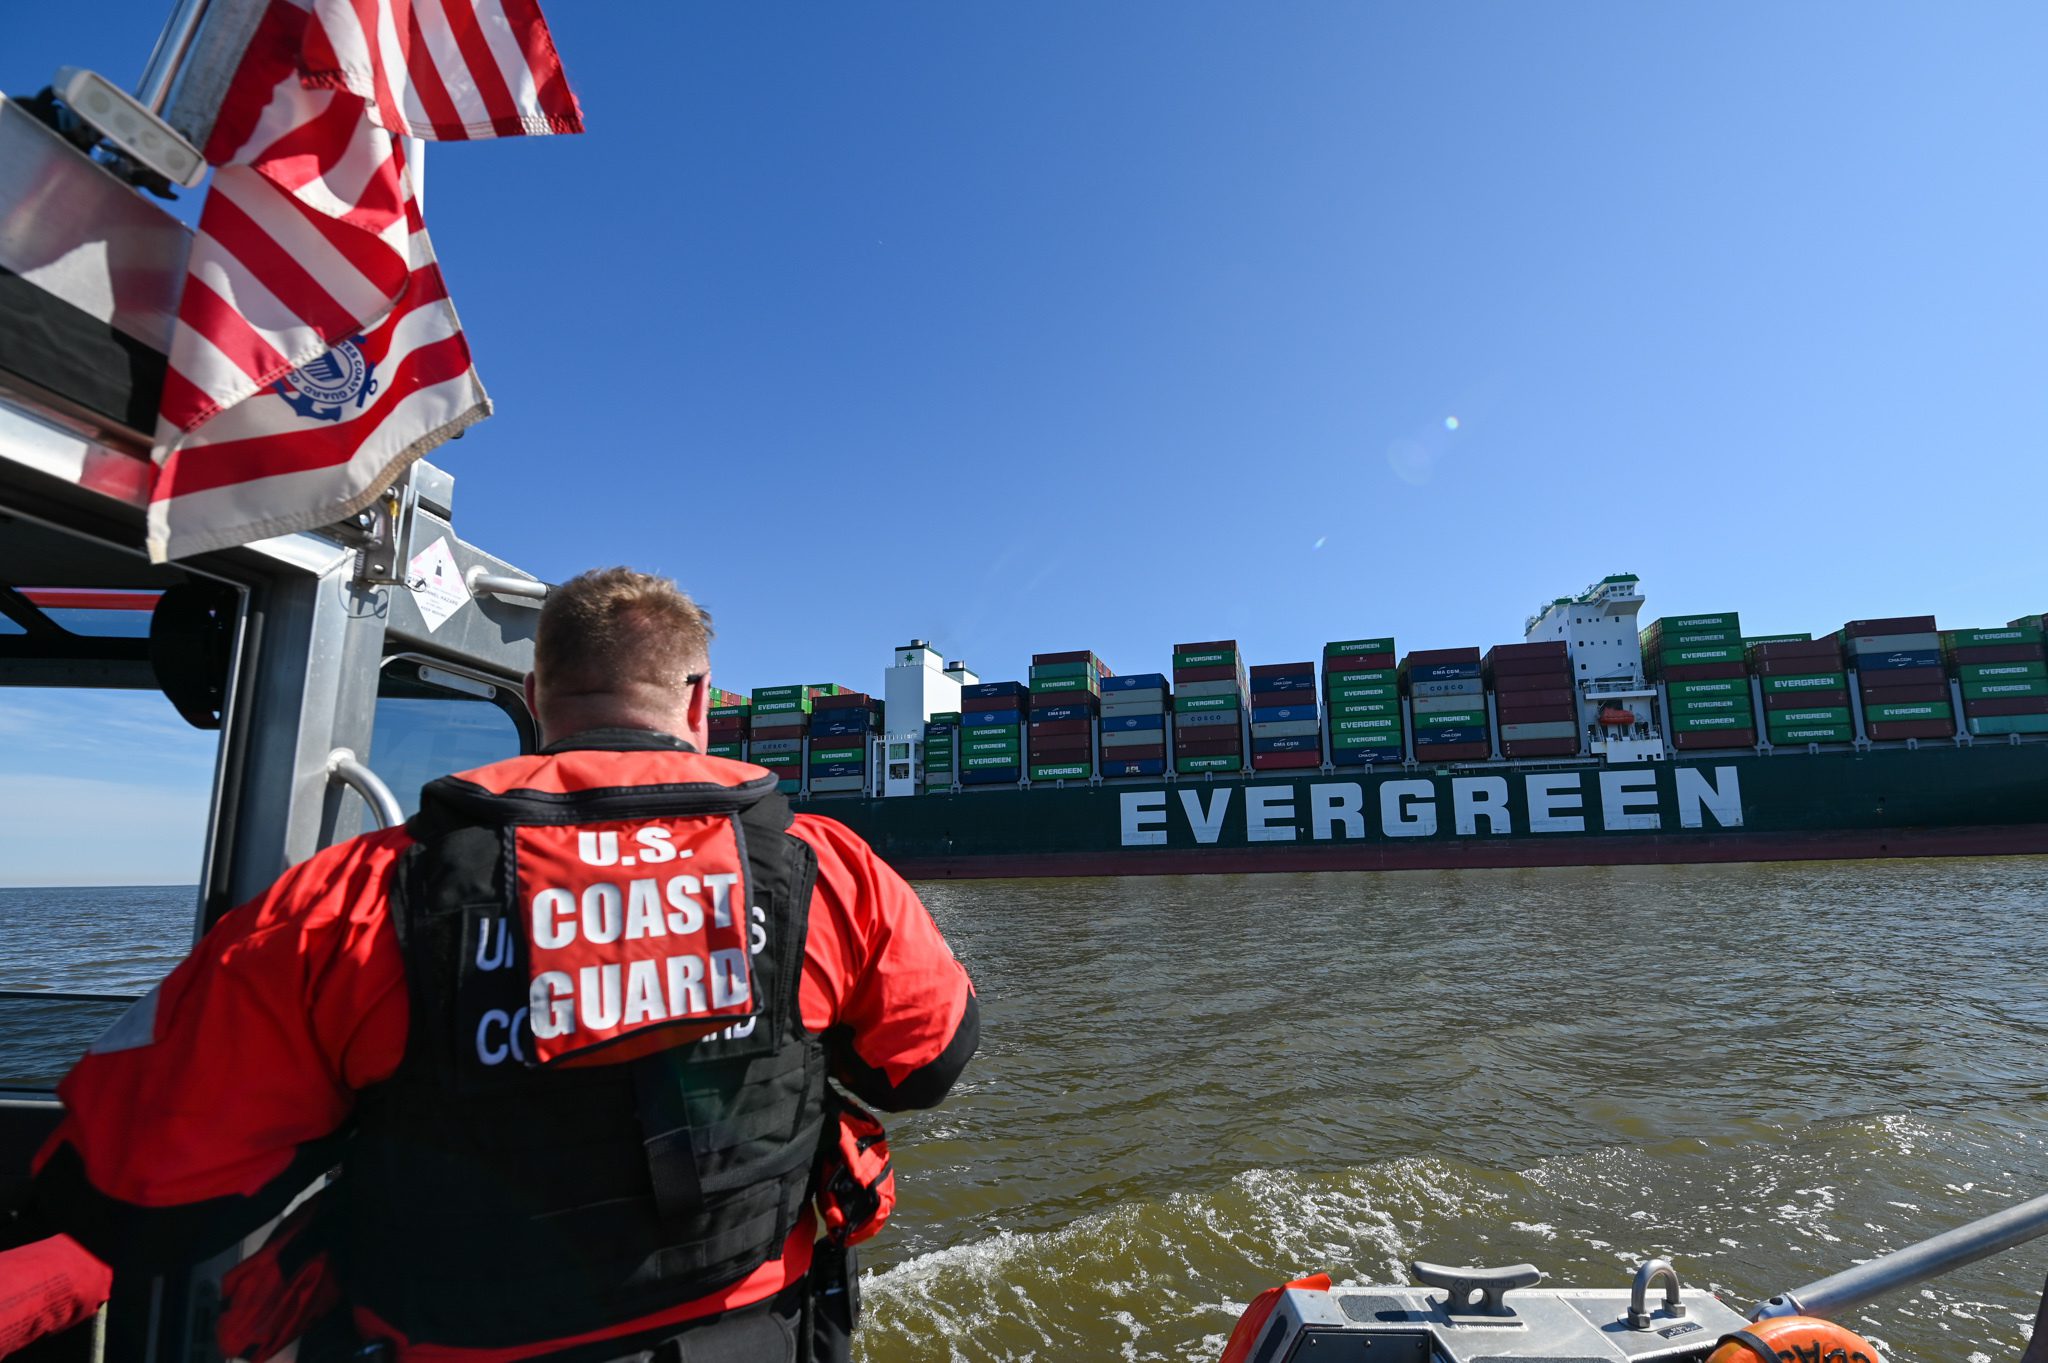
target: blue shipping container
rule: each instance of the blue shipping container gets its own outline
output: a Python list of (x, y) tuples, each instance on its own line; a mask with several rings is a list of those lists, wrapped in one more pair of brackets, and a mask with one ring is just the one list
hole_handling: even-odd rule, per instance
[(1399, 763), (1403, 761), (1403, 750), (1397, 746), (1376, 748), (1332, 748), (1332, 763), (1343, 765), (1360, 765), (1368, 763)]
[(1146, 730), (1161, 730), (1165, 727), (1163, 714), (1141, 714), (1137, 715), (1113, 715), (1104, 717), (1101, 722), (1101, 730), (1106, 733)]
[(1033, 709), (1030, 713), (1032, 722), (1084, 719), (1093, 717), (1096, 711), (1093, 705), (1067, 704)]
[(986, 784), (1013, 784), (1018, 782), (1023, 774), (1020, 766), (1007, 768), (986, 768), (963, 771), (958, 774), (957, 781), (963, 785)]
[(965, 698), (1019, 697), (1026, 694), (1026, 688), (1021, 682), (1009, 681), (1010, 682), (981, 683), (963, 687), (961, 695)]
[(1167, 686), (1167, 680), (1164, 674), (1150, 673), (1100, 678), (1100, 687), (1103, 692), (1156, 689), (1164, 690)]
[(1254, 753), (1265, 753), (1311, 751), (1320, 751), (1321, 739), (1319, 735), (1301, 735), (1276, 738), (1253, 738)]
[(1318, 712), (1312, 698), (1307, 698), (1299, 703), (1252, 709), (1251, 716), (1253, 723), (1267, 723), (1317, 719)]
[(1125, 761), (1103, 761), (1101, 765), (1102, 775), (1106, 777), (1131, 776), (1160, 776), (1164, 774), (1165, 764), (1164, 759), (1153, 758)]
[(808, 768), (811, 777), (839, 777), (864, 775), (866, 770), (864, 762), (832, 762), (823, 764), (813, 763)]
[(814, 718), (810, 733), (813, 738), (830, 737), (861, 736), (870, 731), (864, 715), (859, 719), (833, 719), (822, 723)]
[(1419, 754), (1426, 747), (1458, 743), (1489, 742), (1488, 730), (1483, 727), (1445, 727), (1437, 728), (1416, 729), (1413, 736)]
[(1313, 668), (1299, 673), (1260, 677), (1251, 679), (1250, 683), (1254, 696), (1270, 692), (1313, 691), (1315, 683)]
[(1023, 712), (1018, 710), (969, 712), (963, 716), (962, 729), (974, 729), (995, 726), (1006, 726), (1015, 727), (1023, 724)]

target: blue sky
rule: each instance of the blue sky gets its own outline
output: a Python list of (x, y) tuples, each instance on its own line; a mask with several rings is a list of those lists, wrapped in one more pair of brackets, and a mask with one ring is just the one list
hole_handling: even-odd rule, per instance
[[(916, 634), (995, 679), (1021, 675), (1031, 652), (1092, 647), (1121, 672), (1162, 668), (1173, 641), (1238, 637), (1253, 663), (1312, 657), (1327, 639), (1393, 633), (1404, 649), (1512, 641), (1537, 603), (1622, 569), (1643, 575), (1649, 615), (1739, 608), (1752, 631), (1829, 630), (1850, 617), (1934, 611), (1950, 626), (2048, 609), (2044, 247), (2047, 9), (2022, 4), (1730, 6), (1154, 3), (552, 5), (549, 16), (591, 127), (587, 136), (433, 148), (426, 213), (498, 416), (437, 457), (457, 474), (462, 533), (550, 578), (616, 560), (674, 573), (717, 617), (716, 679), (735, 688), (829, 679), (873, 687), (892, 646)], [(108, 2), (86, 24), (55, 6), (8, 14), (0, 83), (26, 94), (66, 61), (133, 78), (163, 7)]]

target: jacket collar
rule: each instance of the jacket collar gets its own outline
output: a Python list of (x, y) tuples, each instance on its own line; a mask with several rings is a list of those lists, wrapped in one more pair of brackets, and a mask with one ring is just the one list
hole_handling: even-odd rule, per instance
[(661, 731), (624, 727), (604, 727), (584, 730), (551, 743), (539, 750), (542, 756), (581, 750), (612, 751), (633, 751), (670, 750), (694, 753), (698, 751), (695, 746), (683, 738)]

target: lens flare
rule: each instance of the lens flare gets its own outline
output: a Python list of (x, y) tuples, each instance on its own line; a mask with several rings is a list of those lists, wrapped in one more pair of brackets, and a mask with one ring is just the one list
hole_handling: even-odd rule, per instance
[(1459, 418), (1454, 415), (1445, 417), (1443, 424), (1446, 430), (1454, 432), (1460, 429), (1461, 424)]

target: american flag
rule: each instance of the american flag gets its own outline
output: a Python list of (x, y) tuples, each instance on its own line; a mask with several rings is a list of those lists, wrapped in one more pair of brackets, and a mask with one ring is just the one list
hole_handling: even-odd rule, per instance
[(216, 169), (189, 260), (156, 433), (157, 474), (149, 514), (149, 549), (157, 561), (340, 521), (371, 503), (412, 461), (490, 413), (426, 232), (401, 137), (446, 140), (581, 130), (581, 118), (541, 13), (532, 0), (271, 0), (251, 38), (204, 150)]

